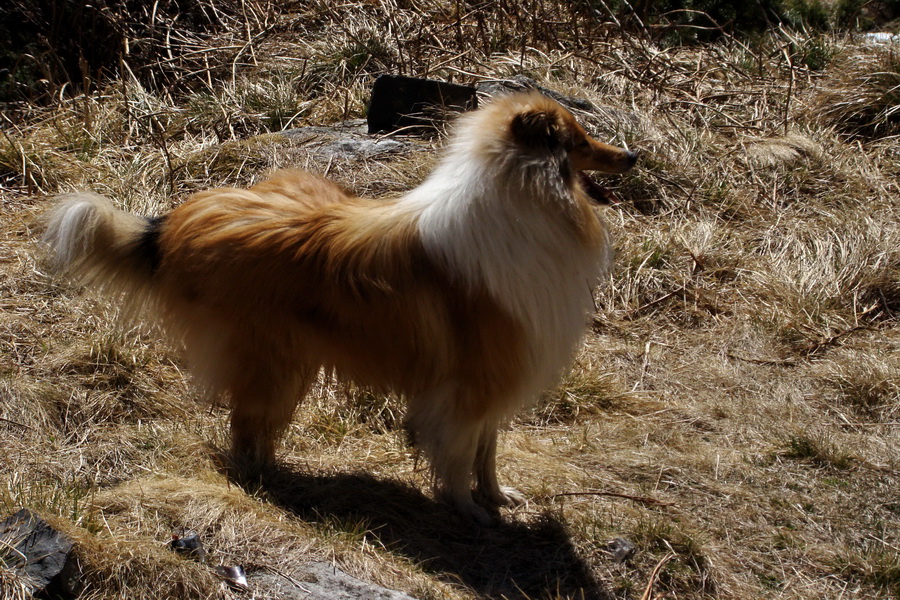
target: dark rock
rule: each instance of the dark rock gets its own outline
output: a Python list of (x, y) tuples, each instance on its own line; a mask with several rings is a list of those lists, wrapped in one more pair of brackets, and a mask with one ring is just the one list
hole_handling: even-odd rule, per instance
[(416, 600), (407, 594), (362, 581), (342, 571), (329, 563), (315, 562), (289, 573), (285, 573), (263, 570), (251, 574), (247, 577), (250, 588), (260, 591), (264, 596), (287, 600)]
[(368, 133), (395, 131), (402, 128), (411, 128), (418, 131), (434, 129), (436, 124), (444, 120), (448, 113), (469, 111), (477, 108), (477, 95), (474, 87), (433, 80), (392, 75), (382, 75), (374, 82), (371, 100), (367, 111)]
[(27, 509), (22, 509), (0, 524), (0, 549), (7, 549), (0, 557), (7, 567), (19, 570), (25, 575), (31, 586), (31, 592), (36, 596), (59, 598), (75, 598), (79, 589), (77, 563), (72, 555), (73, 543), (69, 538)]
[(615, 562), (623, 563), (631, 559), (636, 554), (636, 546), (629, 541), (620, 537), (618, 537), (607, 543), (606, 551), (610, 554)]

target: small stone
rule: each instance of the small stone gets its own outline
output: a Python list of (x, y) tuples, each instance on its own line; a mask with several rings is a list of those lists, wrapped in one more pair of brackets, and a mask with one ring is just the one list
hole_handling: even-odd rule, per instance
[(21, 570), (31, 584), (31, 594), (66, 599), (76, 597), (79, 586), (77, 564), (72, 554), (73, 542), (67, 537), (28, 509), (22, 509), (0, 523), (0, 545), (13, 551), (4, 553), (5, 567)]
[(244, 590), (248, 589), (248, 583), (244, 569), (240, 566), (227, 566), (224, 565), (215, 567), (214, 572), (226, 582), (230, 586), (240, 590)]
[(606, 550), (612, 557), (615, 562), (623, 563), (631, 559), (636, 554), (636, 546), (629, 541), (621, 537), (617, 537), (607, 543)]
[(194, 533), (189, 533), (183, 536), (174, 535), (170, 545), (175, 552), (192, 557), (202, 562), (206, 557), (206, 552), (203, 547), (202, 542), (198, 534)]

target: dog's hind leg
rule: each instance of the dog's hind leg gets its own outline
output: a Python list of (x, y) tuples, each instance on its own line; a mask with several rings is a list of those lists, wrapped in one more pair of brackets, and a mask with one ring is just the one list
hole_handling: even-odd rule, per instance
[(248, 371), (237, 377), (229, 390), (231, 397), (231, 415), (232, 457), (239, 462), (254, 465), (274, 464), (276, 444), (290, 422), (297, 406), (310, 387), (315, 377), (315, 370), (308, 369), (289, 374), (266, 373), (265, 364), (245, 366)]
[(238, 469), (273, 463), (277, 441), (290, 422), (295, 408), (314, 382), (318, 370), (317, 363), (304, 363), (300, 347), (290, 330), (272, 328), (254, 321), (246, 314), (223, 313), (205, 305), (197, 306), (187, 303), (173, 305), (170, 309), (171, 328), (181, 332), (188, 358), (199, 383), (213, 398), (223, 394), (228, 396), (231, 409), (231, 455)]
[(246, 331), (241, 335), (234, 335), (230, 342), (226, 364), (229, 371), (222, 374), (224, 386), (230, 397), (231, 415), (232, 456), (236, 461), (249, 465), (261, 465), (274, 463), (277, 442), (289, 424), (296, 408), (315, 380), (317, 368), (304, 363), (301, 357), (296, 355), (292, 344), (261, 335), (254, 331)]
[(496, 452), (498, 432), (495, 423), (486, 423), (479, 439), (475, 463), (476, 491), (491, 502), (497, 505), (506, 506), (517, 506), (525, 503), (525, 497), (515, 489), (499, 485), (496, 470)]

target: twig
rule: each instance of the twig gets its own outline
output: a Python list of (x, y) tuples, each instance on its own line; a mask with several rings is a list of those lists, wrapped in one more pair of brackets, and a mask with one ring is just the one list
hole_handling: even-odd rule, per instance
[[(147, 129), (151, 139), (161, 151), (165, 161), (169, 183), (170, 194), (174, 195), (176, 189), (175, 170), (170, 152), (168, 146), (167, 131), (155, 114), (149, 115), (150, 125)], [(154, 126), (159, 131), (158, 135), (154, 130)]]
[(550, 498), (555, 499), (560, 497), (575, 496), (603, 496), (627, 499), (655, 506), (673, 506), (674, 502), (667, 502), (648, 497), (636, 496), (614, 492), (595, 491), (591, 492), (564, 492), (555, 494)]
[(785, 45), (782, 50), (788, 65), (789, 71), (789, 76), (787, 94), (784, 107), (783, 126), (783, 135), (788, 135), (789, 129), (790, 106), (793, 93), (795, 75), (794, 70), (794, 66), (792, 58), (788, 50), (789, 45)]
[(662, 303), (671, 298), (688, 291), (687, 285), (682, 285), (677, 289), (651, 301), (633, 310), (623, 317), (624, 320), (632, 320), (647, 309)]
[[(873, 330), (873, 327), (863, 325), (859, 325), (846, 329), (826, 338), (809, 343), (800, 353), (805, 357), (810, 357), (818, 352), (835, 344), (843, 338), (857, 331), (864, 330)], [(730, 352), (725, 354), (730, 358), (752, 363), (765, 365), (784, 366), (788, 367), (797, 365), (797, 361), (792, 359), (772, 359), (749, 357)]]
[(851, 327), (831, 336), (815, 342), (811, 342), (803, 351), (804, 356), (810, 356), (837, 343), (842, 338), (857, 331), (864, 330), (872, 330), (872, 327), (863, 325)]
[(249, 48), (253, 52), (252, 44), (257, 41), (272, 31), (276, 27), (277, 22), (251, 37), (249, 37), (249, 29), (248, 32), (248, 38), (247, 43), (243, 44), (232, 60), (231, 71), (231, 84), (236, 85), (236, 77), (238, 60), (245, 51)]
[(28, 557), (19, 550), (14, 546), (8, 542), (0, 538), (0, 543), (8, 549), (18, 555), (20, 559), (21, 559), (27, 562)]
[(661, 570), (670, 560), (677, 556), (676, 553), (670, 551), (658, 562), (652, 571), (646, 588), (640, 599), (643, 600), (652, 600), (652, 591)]
[(734, 359), (752, 363), (765, 365), (784, 366), (796, 366), (796, 361), (791, 359), (772, 359), (758, 358), (742, 356), (731, 352), (729, 352), (725, 355)]
[(307, 594), (313, 594), (310, 590), (303, 586), (301, 582), (295, 578), (288, 574), (281, 571), (270, 566), (265, 566), (264, 568), (277, 575), (285, 579), (302, 591)]
[(34, 430), (31, 426), (8, 419), (0, 417), (0, 421), (16, 426), (20, 427), (27, 430)]

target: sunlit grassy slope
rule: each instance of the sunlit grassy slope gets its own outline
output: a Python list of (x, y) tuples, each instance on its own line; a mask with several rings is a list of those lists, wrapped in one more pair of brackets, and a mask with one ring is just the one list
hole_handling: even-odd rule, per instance
[[(184, 527), (201, 533), (211, 562), (287, 572), (311, 558), (331, 561), (357, 576), (426, 598), (641, 598), (649, 584), (658, 598), (896, 598), (900, 593), (900, 171), (897, 48), (868, 44), (861, 37), (778, 31), (690, 46), (666, 45), (656, 30), (566, 22), (549, 2), (500, 2), (506, 20), (490, 20), (477, 9), (461, 17), (450, 4), (379, 2), (273, 13), (254, 3), (244, 29), (201, 39), (182, 64), (189, 89), (154, 87), (140, 73), (93, 85), (88, 95), (61, 94), (43, 105), (9, 105), (0, 128), (0, 513), (31, 506), (74, 537), (84, 574), (84, 598), (248, 598), (225, 588), (204, 565), (171, 554), (165, 543)], [(583, 348), (564, 382), (516, 420), (501, 440), (500, 474), (530, 497), (525, 507), (503, 511), (501, 527), (476, 531), (428, 495), (427, 473), (401, 434), (402, 403), (323, 378), (297, 415), (281, 450), (285, 468), (241, 487), (225, 477), (221, 449), (228, 447), (226, 411), (200, 399), (178, 354), (150, 327), (116, 324), (115, 308), (45, 276), (36, 244), (39, 216), (55, 193), (90, 187), (140, 214), (161, 214), (205, 186), (249, 184), (277, 166), (299, 166), (323, 172), (363, 195), (392, 196), (417, 184), (436, 160), (442, 138), (421, 142), (425, 151), (376, 159), (321, 158), (304, 142), (275, 135), (280, 129), (361, 117), (373, 76), (387, 70), (467, 82), (525, 74), (549, 89), (589, 100), (596, 109), (576, 115), (598, 138), (642, 152), (634, 173), (607, 180), (622, 202), (602, 209), (616, 237), (616, 270), (596, 296), (597, 309)], [(606, 550), (616, 536), (638, 547), (633, 559), (618, 564)], [(24, 594), (15, 572), (0, 566), (0, 597)]]

